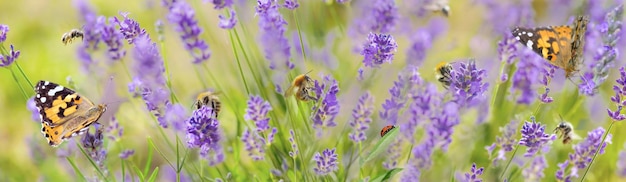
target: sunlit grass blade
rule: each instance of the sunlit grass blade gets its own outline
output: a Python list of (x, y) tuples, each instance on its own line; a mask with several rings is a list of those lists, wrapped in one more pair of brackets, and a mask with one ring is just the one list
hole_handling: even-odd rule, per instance
[(148, 173), (149, 169), (151, 165), (153, 156), (153, 152), (152, 148), (148, 147), (148, 155), (146, 159), (146, 163), (144, 167), (143, 173)]
[(71, 158), (67, 157), (66, 158), (67, 160), (70, 164), (76, 173), (77, 174), (83, 179), (86, 181), (88, 180), (86, 178), (78, 168), (74, 162), (73, 162)]
[(138, 176), (140, 180), (140, 181), (144, 182), (146, 181), (145, 178), (144, 174), (142, 172), (136, 165), (132, 165), (132, 168)]
[(165, 155), (165, 154), (160, 151), (153, 142), (151, 138), (148, 138), (148, 143), (163, 157), (171, 168), (176, 170), (177, 169)]
[(394, 168), (382, 174), (370, 181), (371, 182), (381, 182), (390, 180), (392, 177), (403, 170), (403, 168)]
[(153, 171), (150, 177), (149, 177), (147, 181), (152, 182), (154, 182), (155, 181), (157, 176), (158, 176), (159, 168), (160, 167), (156, 167)]
[(387, 150), (388, 146), (392, 143), (398, 134), (398, 132), (399, 128), (396, 128), (387, 133), (384, 137), (381, 138), (369, 154), (365, 157), (360, 158), (360, 162), (362, 168), (364, 164), (386, 150)]

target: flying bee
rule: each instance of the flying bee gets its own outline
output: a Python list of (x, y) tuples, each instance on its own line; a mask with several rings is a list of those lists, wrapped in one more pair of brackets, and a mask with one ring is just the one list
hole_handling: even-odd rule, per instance
[(441, 12), (444, 16), (448, 17), (450, 12), (450, 8), (448, 0), (435, 0), (423, 6), (423, 9), (428, 10), (434, 12)]
[(572, 128), (574, 128), (571, 123), (565, 121), (561, 119), (561, 121), (554, 130), (555, 133), (558, 134), (558, 137), (563, 139), (562, 140), (563, 144), (568, 144), (574, 139), (579, 139), (580, 137), (576, 135)]
[(451, 64), (446, 62), (442, 62), (438, 64), (435, 69), (436, 75), (437, 80), (442, 83), (443, 87), (447, 89), (451, 84), (452, 80), (452, 77), (451, 72), (453, 68)]
[(69, 32), (64, 33), (62, 37), (62, 42), (66, 45), (74, 40), (73, 39), (80, 37), (82, 41), (84, 34), (81, 30), (75, 29), (73, 29)]
[(196, 99), (196, 101), (194, 104), (196, 107), (196, 109), (199, 109), (204, 106), (209, 107), (213, 110), (215, 114), (215, 118), (217, 118), (219, 113), (221, 110), (221, 103), (218, 96), (217, 95), (221, 93), (217, 92), (214, 92), (208, 91), (199, 94)]
[(308, 72), (300, 75), (295, 78), (292, 83), (290, 87), (286, 90), (284, 95), (285, 97), (289, 97), (295, 94), (296, 99), (303, 101), (316, 100), (317, 98), (313, 96), (312, 96), (308, 93), (313, 89), (314, 85), (314, 80), (310, 77), (307, 74), (311, 72), (311, 71)]
[(380, 135), (381, 133), (381, 137), (385, 137), (383, 136), (385, 135), (392, 130), (396, 128), (395, 127), (394, 125), (390, 125), (383, 127), (383, 130), (382, 128)]

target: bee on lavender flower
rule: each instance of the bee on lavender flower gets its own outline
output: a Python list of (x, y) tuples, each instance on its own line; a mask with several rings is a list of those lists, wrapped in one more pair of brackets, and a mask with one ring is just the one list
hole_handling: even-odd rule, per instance
[(63, 34), (62, 38), (62, 42), (66, 45), (69, 43), (70, 43), (76, 38), (80, 37), (82, 41), (84, 34), (81, 30), (76, 29), (72, 29), (72, 30)]
[(447, 62), (440, 62), (435, 68), (435, 72), (437, 80), (442, 83), (443, 87), (447, 89), (451, 84), (452, 80), (452, 77), (451, 72), (453, 68), (451, 64)]
[(209, 107), (213, 110), (215, 114), (215, 118), (217, 118), (221, 109), (221, 103), (218, 96), (216, 96), (222, 92), (214, 92), (208, 91), (199, 94), (196, 99), (196, 101), (194, 104), (196, 107), (196, 109), (199, 109), (204, 106)]
[(296, 99), (305, 102), (311, 100), (316, 100), (317, 98), (309, 94), (313, 88), (314, 86), (314, 80), (310, 77), (307, 74), (311, 72), (311, 71), (308, 72), (300, 75), (295, 78), (292, 83), (290, 87), (286, 90), (284, 95), (285, 97), (289, 97), (295, 94)]

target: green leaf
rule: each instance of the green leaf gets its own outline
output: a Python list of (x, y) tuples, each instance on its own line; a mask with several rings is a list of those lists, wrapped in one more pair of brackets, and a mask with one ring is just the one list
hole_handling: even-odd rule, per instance
[(394, 140), (398, 134), (399, 127), (396, 127), (396, 128), (387, 133), (384, 137), (381, 138), (375, 146), (371, 153), (366, 157), (364, 158), (360, 158), (360, 162), (362, 168), (364, 164), (373, 158), (377, 156), (388, 148), (388, 147)]
[(404, 169), (402, 168), (395, 168), (388, 171), (387, 172), (380, 175), (372, 180), (370, 181), (373, 182), (379, 182), (386, 181), (390, 179), (396, 174), (402, 171)]
[(156, 167), (153, 171), (151, 175), (147, 181), (152, 182), (153, 182), (157, 179), (155, 178), (159, 175), (157, 175), (159, 171), (159, 167)]

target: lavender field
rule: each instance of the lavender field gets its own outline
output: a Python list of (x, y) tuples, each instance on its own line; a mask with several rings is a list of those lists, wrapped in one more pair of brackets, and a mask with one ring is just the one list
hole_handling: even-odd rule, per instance
[(624, 57), (623, 2), (619, 0), (515, 0), (509, 1), (487, 0), (230, 0), (130, 0), (13, 1), (0, 0), (0, 121), (0, 181), (364, 181), (626, 181), (626, 136), (620, 133), (625, 130), (626, 74)]

